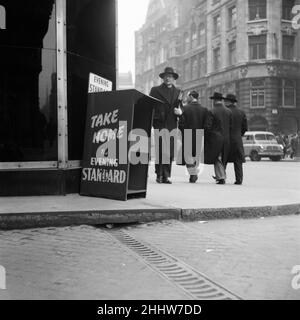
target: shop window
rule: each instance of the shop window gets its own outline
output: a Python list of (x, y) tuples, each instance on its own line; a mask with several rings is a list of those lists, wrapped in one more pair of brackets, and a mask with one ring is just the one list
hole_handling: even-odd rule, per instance
[(251, 108), (264, 108), (265, 106), (265, 81), (263, 80), (254, 80), (252, 81), (251, 82), (250, 96), (251, 100)]
[(56, 60), (56, 38), (55, 1), (12, 0), (5, 3), (6, 26), (0, 30), (0, 48), (1, 52), (0, 71), (0, 162), (57, 161), (57, 88), (56, 83), (57, 79)]
[[(68, 80), (67, 84), (68, 100), (68, 150), (69, 160), (78, 160), (82, 159), (87, 100), (88, 82), (89, 73), (93, 73), (113, 82), (113, 90), (115, 89), (116, 75), (116, 56), (115, 52), (116, 32), (115, 10), (114, 1), (108, 0), (94, 1), (96, 0), (67, 0), (67, 70)], [(149, 61), (150, 65), (153, 62)]]

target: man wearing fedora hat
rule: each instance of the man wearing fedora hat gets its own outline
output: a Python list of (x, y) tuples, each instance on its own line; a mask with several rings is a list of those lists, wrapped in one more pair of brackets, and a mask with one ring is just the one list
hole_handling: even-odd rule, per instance
[(232, 120), (232, 115), (230, 110), (224, 106), (222, 94), (218, 92), (214, 92), (213, 96), (209, 98), (213, 100), (213, 107), (211, 112), (213, 117), (214, 121), (218, 123), (215, 130), (217, 131), (215, 135), (216, 137), (216, 141), (212, 141), (211, 147), (215, 149), (216, 153), (214, 164), (215, 176), (213, 177), (217, 182), (217, 184), (225, 184), (226, 180), (226, 165), (230, 149), (230, 139)]
[(242, 165), (245, 161), (244, 149), (242, 139), (242, 137), (248, 129), (246, 116), (245, 112), (239, 109), (236, 104), (237, 102), (236, 95), (229, 93), (224, 99), (226, 107), (231, 110), (232, 116), (232, 127), (230, 141), (230, 151), (228, 161), (234, 163), (235, 179), (235, 184), (241, 185), (243, 181), (243, 169)]
[[(170, 180), (172, 163), (174, 156), (174, 140), (171, 138), (169, 145), (168, 150), (163, 150), (163, 139), (167, 139), (167, 135), (164, 130), (160, 136), (158, 131), (165, 129), (170, 132), (177, 128), (178, 117), (182, 114), (181, 106), (182, 94), (180, 90), (174, 86), (174, 82), (180, 76), (170, 67), (166, 67), (164, 71), (158, 75), (164, 81), (161, 85), (153, 87), (150, 92), (150, 96), (160, 100), (162, 103), (156, 105), (154, 111), (153, 126), (154, 128), (155, 140), (158, 145), (155, 149), (156, 153), (155, 158), (155, 171), (157, 176), (156, 183), (164, 183), (171, 184)], [(165, 155), (164, 160), (161, 154)]]

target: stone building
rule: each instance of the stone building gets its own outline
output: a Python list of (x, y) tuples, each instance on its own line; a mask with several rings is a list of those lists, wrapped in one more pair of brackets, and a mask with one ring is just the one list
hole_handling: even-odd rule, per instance
[(199, 0), (177, 1), (151, 0), (149, 6), (146, 21), (142, 28), (136, 32), (136, 88), (148, 94), (152, 85), (156, 85), (161, 82), (157, 75), (168, 65), (172, 66), (181, 74), (176, 84), (186, 91), (194, 88), (200, 93), (201, 103), (210, 108), (211, 102), (208, 97), (215, 91), (219, 91), (225, 94), (229, 92), (235, 92), (239, 101), (239, 106), (247, 113), (250, 130), (269, 130), (275, 132), (293, 133), (300, 129), (300, 32), (292, 21), (294, 16), (291, 9), (296, 5), (300, 4), (300, 0)]

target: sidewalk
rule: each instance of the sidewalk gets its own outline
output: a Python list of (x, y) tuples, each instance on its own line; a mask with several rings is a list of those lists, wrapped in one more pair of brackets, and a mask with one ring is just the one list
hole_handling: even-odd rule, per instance
[(234, 175), (232, 165), (228, 167), (228, 180), (226, 185), (216, 185), (211, 177), (213, 173), (213, 166), (205, 166), (196, 184), (189, 184), (185, 168), (174, 165), (172, 175), (173, 185), (156, 184), (153, 166), (149, 168), (147, 199), (133, 199), (125, 202), (100, 198), (85, 197), (75, 194), (64, 196), (10, 197), (0, 197), (0, 229), (10, 229), (88, 224), (90, 225), (116, 223), (146, 222), (150, 221), (170, 219), (198, 220), (260, 217), (276, 215), (300, 214), (300, 163), (288, 161), (274, 162), (267, 160), (259, 162), (247, 162), (244, 166), (244, 184), (240, 186), (234, 185)]

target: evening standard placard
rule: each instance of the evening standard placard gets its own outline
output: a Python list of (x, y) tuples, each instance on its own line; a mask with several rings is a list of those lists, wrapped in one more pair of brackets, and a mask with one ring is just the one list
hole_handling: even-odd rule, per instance
[(131, 102), (126, 100), (126, 96), (120, 92), (110, 92), (94, 93), (88, 95), (88, 103), (83, 157), (80, 194), (83, 195), (104, 197), (122, 200), (126, 200), (126, 193), (128, 181), (128, 161), (124, 161), (120, 163), (120, 154), (122, 153), (127, 156), (127, 141), (128, 129), (132, 124)]
[(89, 74), (89, 78), (88, 93), (102, 92), (111, 91), (112, 91), (112, 82), (108, 80), (93, 73), (91, 73)]

